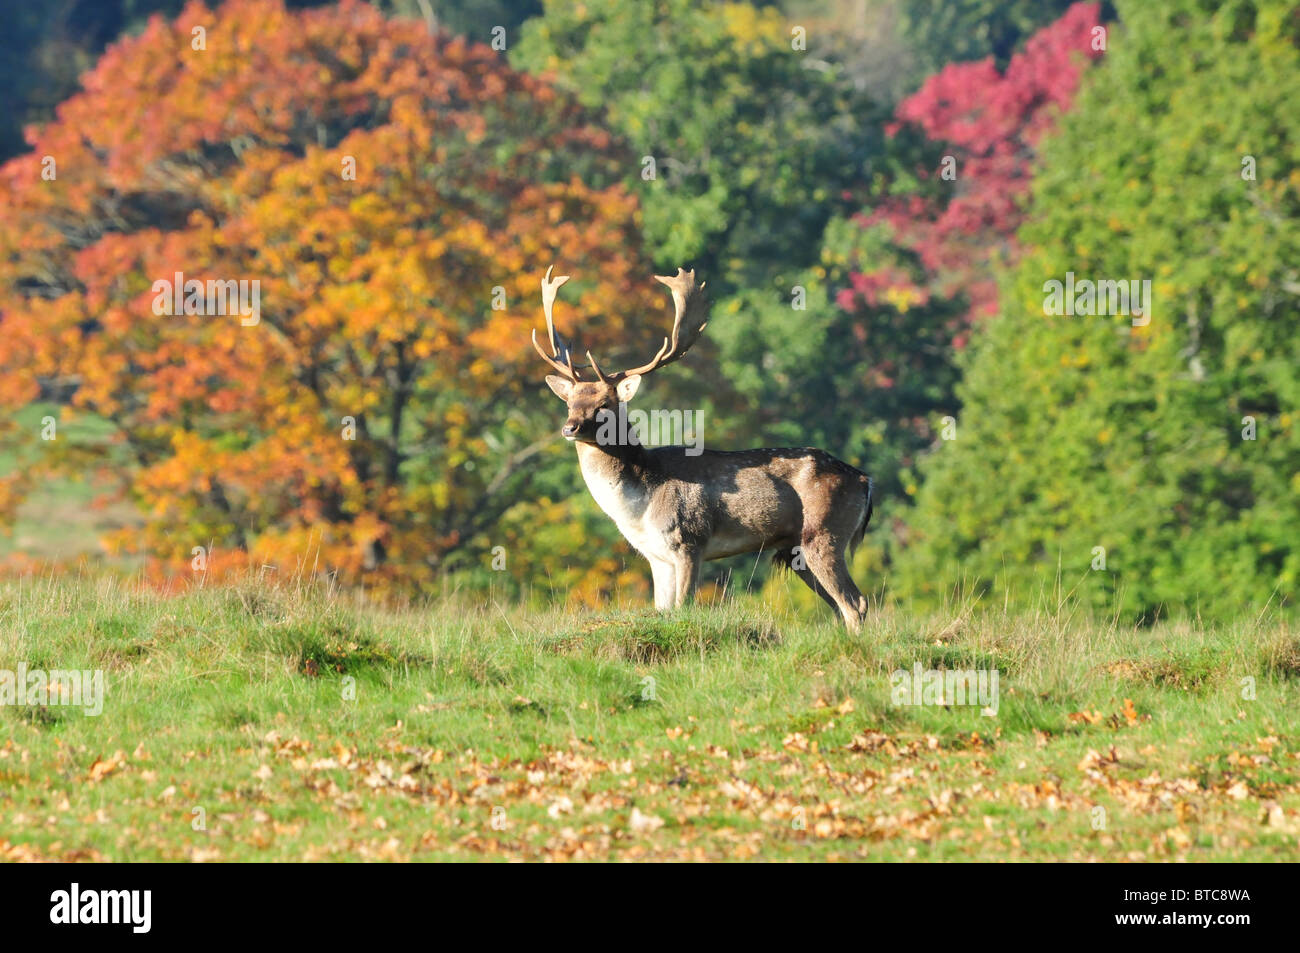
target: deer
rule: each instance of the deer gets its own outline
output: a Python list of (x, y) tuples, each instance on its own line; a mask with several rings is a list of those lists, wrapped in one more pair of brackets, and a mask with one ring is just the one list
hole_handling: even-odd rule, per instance
[(546, 354), (533, 328), (532, 345), (554, 373), (545, 377), (546, 384), (568, 407), (561, 435), (575, 445), (581, 474), (592, 497), (628, 541), (651, 565), (655, 609), (665, 612), (690, 602), (697, 588), (702, 562), (740, 554), (770, 551), (778, 564), (790, 569), (838, 614), (849, 631), (859, 632), (867, 614), (867, 603), (848, 572), (847, 558), (863, 539), (873, 511), (874, 481), (865, 473), (817, 448), (791, 448), (726, 451), (675, 446), (646, 448), (635, 430), (610, 440), (611, 427), (601, 427), (610, 414), (624, 414), (645, 376), (681, 359), (699, 339), (709, 320), (709, 302), (693, 270), (654, 278), (669, 289), (674, 309), (672, 329), (651, 361), (623, 371), (603, 371), (588, 349), (586, 364), (574, 364), (573, 345), (555, 330), (553, 310), (558, 290), (571, 276), (553, 276), (553, 264), (542, 279), (542, 300), (551, 354)]

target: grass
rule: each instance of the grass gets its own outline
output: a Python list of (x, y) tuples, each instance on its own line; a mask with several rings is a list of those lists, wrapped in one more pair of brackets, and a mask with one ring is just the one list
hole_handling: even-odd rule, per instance
[[(33, 578), (0, 586), (0, 668), (103, 669), (107, 688), (101, 716), (62, 706), (8, 706), (0, 715), (0, 858), (66, 860), (553, 859), (1188, 860), (1295, 860), (1300, 833), (1299, 630), (1285, 621), (1131, 628), (1060, 613), (917, 616), (889, 609), (874, 614), (862, 636), (848, 636), (820, 615), (791, 614), (749, 598), (661, 617), (648, 611), (541, 611), (455, 599), (407, 609), (382, 609), (309, 585), (276, 588), (250, 582), (167, 597), (95, 581)], [(891, 704), (891, 674), (919, 663), (923, 669), (998, 669), (1000, 691), (996, 717), (973, 706)]]
[[(101, 504), (98, 499), (110, 490), (108, 483), (92, 476), (82, 479), (63, 477), (48, 479), (34, 487), (18, 508), (13, 525), (0, 534), (0, 560), (17, 553), (37, 563), (47, 560), (73, 560), (84, 555), (104, 565), (127, 570), (138, 567), (140, 560), (129, 556), (105, 554), (99, 540), (108, 532), (140, 524), (140, 513), (127, 501)], [(0, 476), (30, 465), (46, 445), (37, 435), (42, 433), (47, 418), (57, 421), (57, 439), (80, 449), (109, 445), (114, 429), (112, 423), (90, 414), (79, 414), (67, 420), (56, 403), (36, 401), (13, 414), (12, 421), (26, 439), (0, 441)], [(110, 462), (119, 462), (123, 453), (120, 448), (108, 457)]]

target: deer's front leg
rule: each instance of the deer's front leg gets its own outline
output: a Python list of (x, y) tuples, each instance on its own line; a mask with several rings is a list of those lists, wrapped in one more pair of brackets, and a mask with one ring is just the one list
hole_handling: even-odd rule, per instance
[(648, 557), (651, 566), (654, 592), (655, 608), (661, 611), (665, 611), (674, 607), (677, 593), (676, 572), (674, 564), (670, 562)]

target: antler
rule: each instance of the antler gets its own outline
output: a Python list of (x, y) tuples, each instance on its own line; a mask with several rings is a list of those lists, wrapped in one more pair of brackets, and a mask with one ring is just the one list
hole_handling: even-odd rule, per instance
[[(605, 374), (589, 351), (585, 352), (591, 367), (600, 382), (615, 384), (630, 376), (647, 374), (681, 358), (696, 342), (708, 323), (709, 303), (703, 292), (704, 283), (696, 284), (694, 270), (688, 272), (680, 268), (675, 276), (653, 276), (671, 290), (675, 311), (672, 332), (651, 361), (636, 368)], [(552, 315), (552, 309), (558, 288), (568, 281), (568, 276), (550, 277), (554, 266), (550, 266), (542, 282), (543, 304), (553, 356), (548, 356), (537, 341), (535, 328), (532, 337), (533, 345), (545, 361), (558, 372), (574, 382), (581, 380), (573, 363), (572, 348), (555, 330)]]
[(671, 290), (675, 311), (671, 338), (666, 337), (660, 349), (650, 361), (638, 367), (602, 376), (589, 352), (588, 357), (601, 380), (616, 383), (630, 376), (647, 374), (680, 359), (696, 342), (707, 325), (709, 314), (709, 303), (703, 291), (705, 283), (696, 284), (694, 270), (688, 272), (680, 268), (675, 276), (654, 276), (656, 280)]
[(548, 334), (553, 356), (548, 356), (537, 341), (535, 327), (532, 333), (532, 343), (539, 354), (554, 370), (576, 383), (580, 378), (573, 364), (571, 347), (555, 329), (552, 310), (558, 290), (571, 276), (558, 276), (552, 280), (554, 265), (550, 265), (541, 283), (544, 313), (546, 320)]

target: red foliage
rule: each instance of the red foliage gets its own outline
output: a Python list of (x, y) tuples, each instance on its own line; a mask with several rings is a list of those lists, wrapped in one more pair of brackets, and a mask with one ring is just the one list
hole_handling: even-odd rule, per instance
[[(1037, 146), (1054, 129), (1059, 115), (1070, 107), (1088, 63), (1101, 53), (1092, 49), (1093, 29), (1099, 25), (1099, 3), (1087, 2), (1074, 4), (1061, 19), (1036, 33), (1000, 74), (991, 59), (947, 66), (899, 105), (890, 133), (895, 135), (905, 123), (916, 127), (931, 141), (945, 144), (957, 165), (951, 192), (937, 200), (917, 194), (889, 199), (861, 219), (862, 225), (888, 224), (897, 245), (914, 253), (927, 273), (921, 280), (934, 295), (947, 298), (963, 293), (971, 305), (965, 316), (966, 324), (996, 311), (997, 297), (991, 266), (998, 257), (1011, 262), (1018, 254), (1014, 236), (1021, 222)], [(853, 276), (852, 287), (841, 292), (837, 302), (849, 312), (876, 305), (877, 296), (884, 287), (900, 287), (912, 301), (919, 295), (913, 279), (888, 266)], [(966, 327), (950, 327), (957, 348), (965, 343)], [(934, 182), (940, 170), (918, 169), (919, 179)]]

